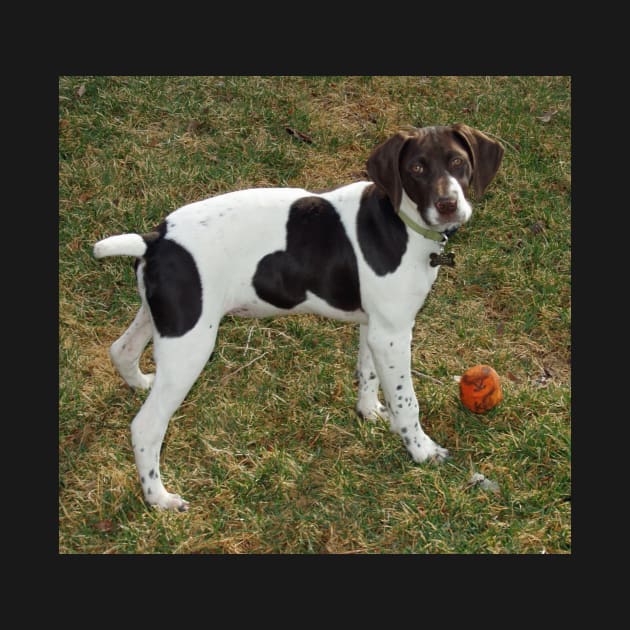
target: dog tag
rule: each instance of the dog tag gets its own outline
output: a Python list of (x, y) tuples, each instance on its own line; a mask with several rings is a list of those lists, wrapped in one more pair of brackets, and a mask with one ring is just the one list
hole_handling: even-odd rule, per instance
[(453, 267), (455, 266), (454, 257), (454, 253), (450, 252), (448, 253), (439, 253), (441, 254), (431, 253), (430, 256), (430, 266), (435, 267), (435, 266), (444, 265)]

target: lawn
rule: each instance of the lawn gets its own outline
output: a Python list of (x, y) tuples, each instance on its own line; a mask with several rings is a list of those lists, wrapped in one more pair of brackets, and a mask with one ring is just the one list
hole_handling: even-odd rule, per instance
[[(384, 553), (531, 554), (571, 553), (571, 77), (395, 77), (111, 77), (63, 76), (59, 86), (59, 553), (258, 553), (307, 554)], [(224, 317), (214, 355), (169, 426), (162, 453), (162, 471), (166, 487), (190, 501), (189, 513), (162, 512), (144, 504), (130, 445), (129, 425), (147, 394), (129, 389), (112, 367), (107, 350), (131, 321), (140, 303), (129, 258), (93, 259), (93, 242), (117, 232), (149, 232), (171, 211), (188, 202), (246, 187), (295, 186), (317, 191), (366, 178), (365, 161), (373, 148), (401, 127), (464, 122), (501, 140), (507, 150), (499, 174), (481, 199), (474, 200), (474, 218), (450, 240), (458, 265), (444, 268), (417, 319), (413, 337), (412, 366), (424, 429), (452, 455), (443, 465), (414, 465), (400, 439), (383, 423), (362, 422), (355, 416), (357, 325), (305, 316), (261, 321)], [(492, 365), (501, 377), (504, 402), (483, 416), (461, 406), (455, 377), (478, 362)], [(477, 472), (496, 484), (494, 491), (469, 482)], [(145, 371), (153, 371), (150, 345), (142, 361)]]

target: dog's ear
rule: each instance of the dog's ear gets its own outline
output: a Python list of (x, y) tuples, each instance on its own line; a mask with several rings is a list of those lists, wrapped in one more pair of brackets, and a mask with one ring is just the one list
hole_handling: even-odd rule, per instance
[(396, 212), (398, 212), (402, 198), (402, 184), (400, 174), (399, 158), (402, 149), (407, 140), (411, 137), (408, 133), (403, 132), (399, 132), (375, 148), (367, 160), (367, 171), (369, 176), (375, 184), (387, 194)]
[(490, 138), (483, 133), (464, 124), (455, 124), (451, 128), (463, 141), (468, 150), (473, 166), (472, 184), (477, 197), (481, 196), (498, 171), (504, 152), (503, 146), (497, 141)]

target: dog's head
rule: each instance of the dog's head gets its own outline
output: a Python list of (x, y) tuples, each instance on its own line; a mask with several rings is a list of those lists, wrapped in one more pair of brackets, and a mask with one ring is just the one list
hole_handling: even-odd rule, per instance
[(504, 153), (502, 145), (479, 131), (462, 124), (450, 126), (426, 127), (398, 133), (376, 148), (368, 158), (367, 171), (374, 183), (387, 194), (395, 210), (407, 208), (407, 213), (417, 211), (425, 225), (441, 231), (465, 223), (473, 212), (466, 197), (471, 186), (477, 195), (481, 195), (497, 173)]

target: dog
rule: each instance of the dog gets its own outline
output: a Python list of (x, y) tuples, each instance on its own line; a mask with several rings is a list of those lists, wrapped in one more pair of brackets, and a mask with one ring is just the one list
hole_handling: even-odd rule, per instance
[[(415, 318), (435, 281), (440, 266), (448, 260), (443, 252), (449, 234), (470, 219), (473, 210), (467, 196), (470, 189), (480, 196), (498, 172), (504, 153), (501, 143), (464, 124), (402, 130), (376, 147), (367, 160), (368, 181), (355, 182), (318, 195), (299, 188), (257, 188), (226, 193), (183, 206), (168, 215), (153, 233), (113, 235), (94, 244), (94, 257), (134, 256), (141, 306), (129, 328), (110, 348), (110, 357), (121, 376), (131, 387), (151, 390), (131, 424), (132, 447), (146, 503), (160, 508), (186, 511), (189, 505), (181, 496), (167, 492), (162, 482), (159, 465), (161, 445), (170, 419), (195, 382), (214, 349), (219, 323), (225, 314), (254, 318), (307, 313), (359, 323), (358, 388), (357, 414), (367, 420), (386, 419), (392, 431), (400, 435), (414, 462), (441, 461), (449, 454), (422, 430), (411, 375), (411, 339)], [(152, 337), (156, 374), (143, 374), (139, 367), (140, 356)], [(381, 387), (385, 405), (378, 399)]]

